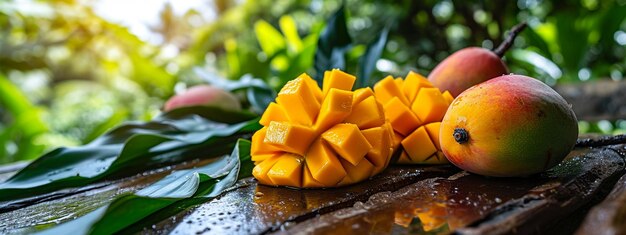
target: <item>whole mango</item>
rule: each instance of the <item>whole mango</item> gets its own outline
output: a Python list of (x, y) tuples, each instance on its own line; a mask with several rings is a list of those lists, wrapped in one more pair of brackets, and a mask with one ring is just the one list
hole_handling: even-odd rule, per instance
[(209, 105), (231, 110), (241, 110), (241, 105), (239, 101), (232, 93), (210, 85), (196, 85), (185, 91), (170, 98), (164, 105), (164, 111), (169, 111), (176, 108), (199, 105)]
[(475, 85), (488, 80), (508, 73), (508, 68), (499, 57), (493, 52), (483, 48), (475, 47), (471, 47), (457, 51), (438, 64), (428, 76), (428, 80), (436, 87), (443, 91), (447, 90), (455, 97), (465, 90)]
[(503, 177), (530, 175), (544, 171), (561, 162), (574, 146), (578, 135), (577, 119), (569, 104), (561, 96), (548, 86), (533, 78), (520, 75), (504, 75), (477, 85), (460, 94), (451, 104), (442, 122), (439, 136), (443, 152), (450, 162), (462, 169), (481, 175)]
[(282, 88), (274, 102), (269, 105), (259, 121), (263, 127), (252, 136), (251, 157), (256, 165), (253, 170), (253, 176), (262, 184), (276, 186), (285, 186), (307, 188), (334, 187), (356, 183), (367, 179), (379, 173), (388, 166), (392, 152), (392, 129), (390, 124), (385, 118), (382, 106), (376, 99), (371, 89), (365, 88), (351, 91), (356, 78), (337, 69), (325, 73), (322, 90), (308, 75), (304, 74), (289, 82)]

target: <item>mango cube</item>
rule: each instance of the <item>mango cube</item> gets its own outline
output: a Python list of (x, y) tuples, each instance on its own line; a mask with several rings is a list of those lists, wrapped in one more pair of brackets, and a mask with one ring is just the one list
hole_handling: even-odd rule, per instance
[(382, 106), (376, 101), (375, 97), (371, 96), (354, 106), (352, 112), (344, 119), (348, 123), (353, 123), (357, 125), (361, 129), (365, 129), (374, 127), (379, 126), (385, 123), (385, 117)]
[(340, 162), (337, 155), (320, 139), (319, 139), (312, 144), (311, 148), (307, 154), (307, 166), (310, 171), (312, 176), (316, 181), (329, 183), (330, 184), (336, 184), (342, 180), (346, 176), (346, 172)]
[(449, 104), (444, 98), (438, 88), (422, 88), (416, 98), (416, 99), (411, 108), (416, 113), (418, 117), (423, 123), (440, 122), (445, 114), (449, 105)]
[(350, 91), (340, 90), (336, 88), (331, 88), (323, 101), (319, 115), (315, 123), (314, 129), (319, 130), (325, 130), (343, 121), (350, 114), (352, 110), (352, 106), (353, 92)]
[(372, 147), (361, 133), (357, 126), (354, 124), (338, 124), (333, 127), (321, 135), (322, 139), (326, 141), (334, 150), (337, 153), (344, 159), (353, 165), (357, 165), (365, 156)]
[[(289, 119), (293, 122), (304, 125), (312, 125), (320, 109), (320, 103), (316, 97), (315, 92), (315, 88), (311, 86), (310, 82), (305, 81), (311, 77), (301, 75), (301, 76), (288, 82), (285, 85), (278, 94), (276, 99), (277, 103), (284, 107), (289, 107)], [(271, 121), (277, 121), (276, 119)]]
[(302, 167), (302, 161), (300, 157), (296, 155), (292, 154), (285, 154), (281, 156), (267, 173), (267, 176), (271, 181), (274, 185), (282, 185), (296, 187), (301, 187)]
[(419, 162), (424, 161), (432, 155), (438, 151), (436, 147), (431, 140), (430, 137), (423, 126), (422, 126), (402, 140), (402, 145), (404, 149), (407, 153), (410, 159), (415, 162)]
[(384, 108), (386, 118), (389, 119), (390, 122), (395, 131), (403, 135), (407, 135), (409, 134), (422, 123), (418, 117), (406, 106), (402, 104), (400, 100), (396, 97), (393, 97), (388, 103), (383, 106)]
[(310, 144), (316, 137), (315, 131), (312, 128), (296, 124), (293, 124), (285, 122), (279, 122), (271, 121), (269, 126), (267, 129), (265, 137), (263, 142), (283, 151), (296, 154), (303, 155), (307, 152)]
[[(271, 103), (265, 111), (259, 122), (263, 127), (252, 136), (251, 157), (255, 165), (253, 174), (260, 184), (309, 188), (336, 187), (360, 182), (383, 171), (389, 164), (393, 150), (393, 127), (385, 117), (382, 104), (377, 100), (371, 88), (364, 88), (351, 92), (356, 77), (335, 69), (324, 73), (323, 89), (319, 88), (318, 84), (307, 75), (303, 74), (286, 84), (277, 96), (275, 103)], [(392, 80), (398, 92), (402, 79)]]
[(323, 95), (326, 96), (332, 87), (341, 90), (351, 91), (352, 88), (356, 79), (356, 77), (352, 75), (346, 73), (338, 69), (332, 69), (329, 73), (325, 73), (323, 84)]

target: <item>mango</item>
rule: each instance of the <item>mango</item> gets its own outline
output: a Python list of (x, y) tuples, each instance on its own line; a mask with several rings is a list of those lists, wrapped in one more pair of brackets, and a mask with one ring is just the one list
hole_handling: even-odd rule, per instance
[(453, 99), (448, 91), (441, 92), (438, 88), (434, 87), (426, 78), (419, 74), (413, 72), (409, 72), (405, 79), (388, 76), (374, 85), (374, 92), (376, 97), (383, 105), (383, 110), (394, 131), (394, 136), (391, 141), (395, 151), (399, 151), (399, 158), (398, 163), (405, 164), (444, 164), (448, 162), (441, 151), (438, 135), (440, 123), (449, 105)]
[(252, 136), (251, 157), (255, 164), (252, 175), (262, 184), (276, 186), (286, 186), (300, 188), (315, 188), (334, 187), (352, 184), (365, 180), (379, 173), (388, 166), (393, 152), (393, 128), (385, 116), (382, 104), (378, 101), (370, 88), (364, 88), (352, 91), (356, 77), (336, 69), (325, 73), (322, 89), (305, 73), (287, 83), (278, 94), (276, 101), (270, 104), (263, 114), (259, 122), (263, 127)]
[(443, 153), (451, 163), (469, 172), (487, 176), (508, 177), (532, 175), (546, 170), (561, 162), (574, 146), (578, 135), (577, 119), (569, 104), (557, 93), (548, 86), (533, 78), (520, 75), (505, 75), (484, 82), (465, 91), (454, 100), (441, 123), (439, 137)]
[(493, 78), (509, 73), (507, 67), (500, 58), (493, 52), (484, 48), (474, 47), (470, 47), (459, 50), (448, 57), (438, 64), (428, 76), (428, 80), (436, 87), (443, 91), (449, 91), (453, 97), (457, 97), (462, 92), (475, 85)]
[(223, 109), (234, 110), (241, 110), (241, 105), (239, 101), (232, 93), (210, 85), (197, 85), (185, 91), (170, 98), (164, 105), (164, 111), (169, 111), (176, 108), (191, 106), (202, 105), (216, 106)]

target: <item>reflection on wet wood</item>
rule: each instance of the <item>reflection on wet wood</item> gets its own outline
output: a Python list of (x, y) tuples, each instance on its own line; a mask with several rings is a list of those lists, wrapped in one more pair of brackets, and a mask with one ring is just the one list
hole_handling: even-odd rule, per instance
[[(286, 188), (280, 188), (258, 185), (252, 178), (249, 185), (230, 192), (217, 199), (200, 206), (187, 213), (182, 220), (177, 220), (174, 225), (168, 225), (172, 220), (166, 220), (155, 228), (168, 228), (173, 227), (171, 234), (191, 234), (207, 232), (217, 234), (255, 234), (280, 230), (292, 224), (314, 218), (322, 214), (351, 206), (357, 202), (365, 201), (373, 194), (384, 191), (393, 191), (419, 180), (436, 177), (446, 177), (460, 171), (452, 166), (434, 166), (428, 167), (394, 166), (369, 181), (354, 185), (335, 189), (310, 189), (302, 190)], [(143, 233), (157, 233), (164, 232), (146, 228)]]
[(366, 203), (357, 203), (351, 207), (339, 210), (290, 226), (279, 232), (287, 234), (302, 233), (325, 234), (329, 233), (346, 234), (380, 233), (407, 234), (446, 234), (454, 231), (459, 234), (497, 234), (518, 233), (523, 234), (550, 229), (551, 225), (582, 206), (598, 194), (600, 189), (612, 185), (616, 177), (624, 173), (624, 163), (622, 157), (610, 150), (587, 150), (583, 155), (578, 152), (564, 163), (544, 174), (527, 178), (491, 178), (465, 173), (460, 173), (447, 178), (432, 178), (423, 180), (394, 192), (375, 193)]

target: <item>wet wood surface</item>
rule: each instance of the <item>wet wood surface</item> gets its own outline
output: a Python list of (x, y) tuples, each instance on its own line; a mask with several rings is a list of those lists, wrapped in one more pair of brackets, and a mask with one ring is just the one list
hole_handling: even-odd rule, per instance
[[(563, 163), (545, 173), (523, 178), (492, 178), (467, 173), (452, 166), (393, 166), (371, 180), (351, 186), (333, 189), (302, 190), (261, 186), (252, 178), (241, 180), (237, 187), (217, 198), (186, 209), (174, 215), (150, 218), (143, 223), (124, 232), (139, 232), (145, 234), (320, 234), (512, 234), (546, 233), (567, 234), (612, 229), (610, 234), (624, 234), (626, 203), (626, 179), (625, 175), (626, 136), (579, 139), (580, 148), (574, 149)], [(195, 161), (180, 164), (121, 179), (80, 188), (64, 190), (33, 199), (0, 203), (0, 234), (13, 233), (26, 233), (68, 221), (107, 203), (117, 195), (134, 192), (158, 180), (171, 171), (201, 165), (207, 162)], [(3, 171), (0, 176), (10, 175), (12, 171)]]

